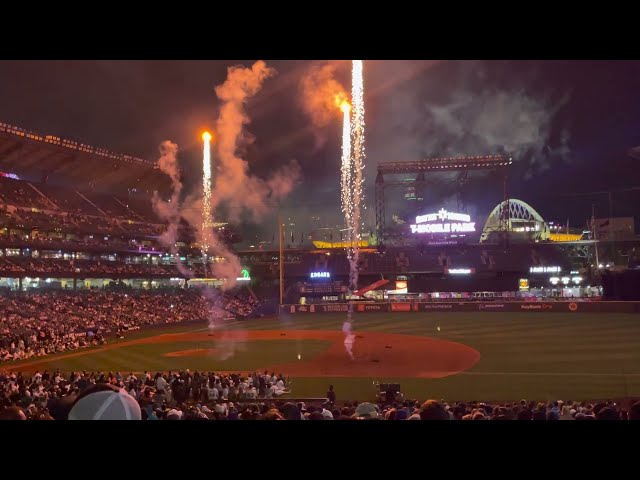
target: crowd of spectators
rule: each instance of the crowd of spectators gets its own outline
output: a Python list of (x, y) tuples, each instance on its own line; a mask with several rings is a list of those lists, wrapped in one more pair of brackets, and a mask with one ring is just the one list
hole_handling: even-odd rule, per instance
[(145, 223), (136, 218), (133, 222), (119, 221), (112, 217), (99, 216), (99, 214), (89, 215), (78, 213), (62, 212), (54, 210), (49, 206), (46, 211), (36, 211), (24, 209), (16, 209), (11, 211), (5, 206), (0, 205), (0, 226), (10, 228), (36, 228), (45, 229), (52, 228), (63, 229), (68, 232), (91, 233), (114, 235), (125, 233), (146, 236), (153, 236), (162, 233), (164, 226), (160, 224)]
[(2, 203), (26, 207), (47, 208), (51, 208), (51, 204), (41, 195), (26, 182), (18, 181), (0, 176), (0, 200)]
[(238, 296), (226, 295), (225, 298), (225, 310), (241, 317), (247, 317), (259, 310), (262, 304), (260, 301), (251, 295)]
[(117, 261), (72, 259), (42, 258), (35, 259), (30, 257), (0, 257), (0, 272), (23, 272), (31, 276), (52, 277), (72, 277), (77, 276), (113, 278), (117, 277), (138, 278), (178, 276), (179, 272), (175, 265), (157, 265), (142, 263), (136, 264)]
[[(32, 227), (45, 228), (52, 227), (63, 228), (70, 231), (81, 231), (93, 233), (128, 233), (148, 236), (159, 235), (164, 228), (153, 214), (149, 205), (142, 215), (127, 206), (127, 199), (118, 201), (114, 196), (91, 193), (81, 194), (69, 188), (63, 188), (42, 184), (34, 184), (39, 191), (35, 190), (28, 182), (0, 178), (0, 225), (10, 227)], [(137, 210), (146, 202), (137, 200)], [(11, 212), (6, 206), (12, 206)], [(46, 210), (44, 211), (35, 211), (31, 209)]]
[(370, 403), (366, 402), (339, 402), (331, 385), (325, 399), (304, 402), (279, 399), (280, 395), (289, 393), (288, 379), (274, 372), (225, 374), (213, 372), (145, 372), (141, 374), (113, 372), (79, 372), (63, 373), (57, 370), (51, 373), (45, 370), (24, 375), (20, 372), (0, 375), (0, 419), (27, 420), (292, 420), (509, 420), (540, 421), (563, 420), (640, 420), (640, 401), (622, 408), (612, 401), (591, 403), (569, 401), (537, 402), (523, 400), (517, 403), (495, 404), (474, 402), (449, 404), (444, 401), (428, 400), (423, 403), (416, 401)]
[[(213, 372), (184, 371), (152, 374), (148, 371), (141, 374), (113, 372), (73, 372), (66, 374), (57, 370), (52, 372), (46, 371), (35, 371), (32, 375), (24, 375), (20, 372), (7, 374), (0, 373), (0, 419), (137, 419), (156, 420), (217, 419), (242, 420), (257, 419), (266, 415), (264, 400), (269, 401), (287, 392), (287, 379), (283, 375), (272, 372), (241, 374), (225, 374)], [(118, 395), (122, 401), (114, 402), (114, 408), (98, 408), (108, 395)], [(303, 413), (298, 419), (304, 418)]]
[(134, 239), (130, 239), (119, 236), (88, 235), (48, 236), (38, 234), (31, 236), (27, 234), (6, 233), (0, 236), (0, 245), (13, 246), (21, 246), (27, 245), (31, 248), (50, 249), (63, 249), (72, 251), (78, 248), (102, 249), (111, 252), (115, 249), (126, 249), (147, 248), (153, 250), (156, 248), (150, 246), (148, 247), (140, 243)]
[(20, 273), (24, 273), (25, 271), (23, 267), (15, 263), (4, 257), (0, 257), (0, 271), (5, 272), (17, 274)]
[(256, 311), (260, 303), (248, 296), (220, 294), (205, 296), (198, 291), (175, 290), (170, 293), (95, 291), (84, 293), (22, 293), (15, 295), (0, 296), (0, 362), (24, 359), (98, 345), (122, 336), (127, 332), (151, 325), (176, 323), (188, 321), (209, 321), (213, 319), (229, 317), (245, 317)]

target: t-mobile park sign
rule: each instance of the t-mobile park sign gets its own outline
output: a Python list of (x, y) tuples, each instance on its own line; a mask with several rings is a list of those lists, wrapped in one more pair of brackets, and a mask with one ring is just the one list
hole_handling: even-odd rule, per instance
[(475, 222), (470, 222), (470, 216), (466, 214), (449, 212), (442, 208), (439, 212), (430, 214), (422, 215), (416, 217), (416, 224), (410, 225), (412, 233), (422, 233), (441, 234), (465, 232), (475, 232)]

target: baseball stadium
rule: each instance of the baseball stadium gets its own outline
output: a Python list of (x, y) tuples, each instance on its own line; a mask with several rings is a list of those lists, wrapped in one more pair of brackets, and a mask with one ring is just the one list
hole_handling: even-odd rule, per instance
[[(158, 161), (147, 160), (0, 122), (0, 382), (3, 418), (135, 419), (494, 419), (596, 419), (640, 415), (640, 322), (640, 299), (635, 290), (640, 237), (635, 235), (633, 218), (592, 215), (585, 228), (555, 223), (508, 189), (514, 157), (504, 154), (426, 158), (422, 160), (378, 163), (376, 174), (365, 177), (363, 61), (352, 61), (352, 91), (335, 109), (343, 114), (340, 190), (341, 224), (316, 229), (308, 235), (293, 230), (279, 217), (272, 240), (246, 246), (244, 224), (216, 216), (216, 208), (239, 195), (267, 208), (270, 202), (256, 197), (287, 199), (287, 176), (262, 181), (245, 172), (240, 179), (231, 177), (238, 154), (224, 155), (225, 131), (194, 132), (202, 157), (202, 181), (189, 207), (182, 191), (180, 157), (170, 141), (162, 144)], [(492, 182), (494, 198), (485, 211), (467, 208), (465, 188), (476, 181)], [(89, 403), (102, 395), (121, 399), (95, 408)], [(450, 195), (435, 195), (433, 183), (453, 185)], [(219, 93), (222, 116), (229, 101)], [(370, 199), (362, 194), (369, 186), (375, 194)], [(221, 90), (235, 80), (231, 71)]]

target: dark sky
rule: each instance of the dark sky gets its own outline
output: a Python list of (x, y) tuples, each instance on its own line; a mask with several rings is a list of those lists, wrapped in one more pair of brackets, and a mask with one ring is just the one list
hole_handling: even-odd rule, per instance
[[(367, 148), (366, 186), (369, 203), (378, 161), (411, 160), (428, 156), (509, 153), (515, 161), (509, 186), (511, 196), (529, 202), (548, 220), (561, 219), (583, 224), (595, 200), (603, 216), (609, 210), (604, 197), (565, 197), (561, 194), (640, 185), (640, 174), (635, 161), (626, 157), (626, 150), (640, 143), (640, 61), (365, 61), (365, 89)], [(195, 185), (199, 172), (199, 132), (215, 123), (218, 102), (213, 88), (225, 80), (227, 67), (237, 64), (250, 66), (254, 61), (0, 61), (0, 120), (45, 134), (54, 134), (120, 152), (156, 160), (158, 144), (167, 139), (180, 145), (180, 161), (187, 173), (187, 184)], [(299, 84), (311, 65), (323, 62), (266, 60), (278, 73), (247, 106), (252, 122), (247, 128), (256, 139), (245, 151), (253, 172), (261, 176), (294, 158), (302, 165), (303, 181), (289, 198), (288, 207), (295, 215), (300, 230), (308, 231), (310, 215), (337, 219), (341, 121), (340, 112), (326, 128), (315, 129), (300, 107)], [(502, 186), (488, 178), (471, 184), (467, 196), (470, 212), (485, 216), (500, 199)], [(621, 195), (614, 202), (614, 215), (635, 214), (633, 196)], [(339, 62), (335, 75), (350, 89), (350, 62)], [(447, 193), (438, 193), (434, 208), (451, 201)]]

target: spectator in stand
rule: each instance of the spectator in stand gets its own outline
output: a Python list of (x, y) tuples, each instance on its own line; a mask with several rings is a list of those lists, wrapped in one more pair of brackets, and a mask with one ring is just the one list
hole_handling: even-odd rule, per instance
[[(221, 318), (228, 315), (227, 310), (232, 309), (239, 310), (248, 316), (252, 311), (253, 303), (248, 301), (240, 310), (238, 297), (219, 296), (222, 308), (212, 309), (208, 300), (196, 291), (178, 291), (174, 293), (133, 292), (127, 293), (105, 291), (84, 293), (23, 293), (16, 295), (0, 296), (0, 363), (37, 357), (104, 344), (111, 339), (123, 337), (128, 331), (136, 330), (149, 325), (177, 323), (187, 321), (209, 321), (212, 317)], [(284, 389), (281, 380), (274, 378), (274, 394), (282, 393)], [(162, 380), (157, 381), (164, 387)]]
[(334, 391), (334, 386), (330, 384), (329, 389), (327, 392), (327, 398), (328, 400), (332, 405), (336, 403), (336, 395)]

